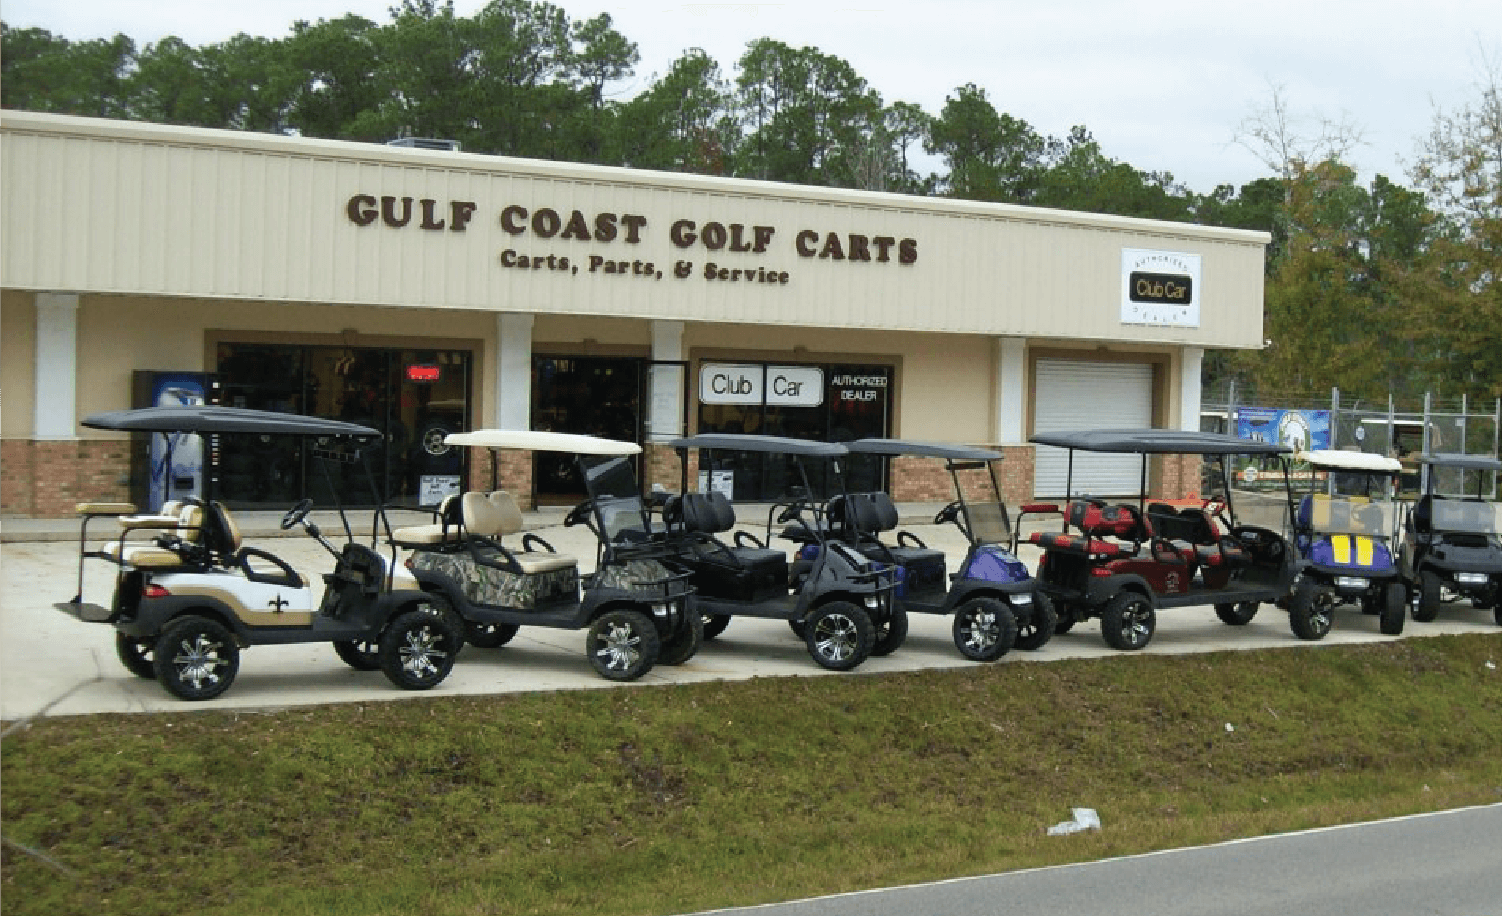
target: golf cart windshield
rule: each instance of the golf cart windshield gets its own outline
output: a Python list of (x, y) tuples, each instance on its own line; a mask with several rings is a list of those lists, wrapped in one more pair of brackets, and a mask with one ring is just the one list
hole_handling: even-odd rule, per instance
[(1484, 534), (1495, 534), (1502, 530), (1499, 526), (1498, 504), (1469, 500), (1434, 498), (1430, 505), (1430, 524), (1433, 531)]
[(1363, 535), (1373, 537), (1387, 537), (1394, 529), (1397, 511), (1394, 503), (1382, 500), (1373, 500), (1357, 497), (1330, 496), (1316, 493), (1307, 504), (1308, 515), (1307, 524), (1311, 531), (1321, 534)]
[(586, 488), (598, 511), (605, 539), (610, 541), (629, 540), (643, 540), (646, 533), (650, 531), (650, 521), (638, 489), (631, 458), (627, 456), (606, 457), (594, 456), (581, 456)]

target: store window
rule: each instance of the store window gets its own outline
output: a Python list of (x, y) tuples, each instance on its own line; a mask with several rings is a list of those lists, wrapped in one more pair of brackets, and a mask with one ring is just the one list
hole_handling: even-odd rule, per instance
[[(743, 433), (836, 442), (889, 435), (892, 367), (866, 364), (791, 365), (767, 363), (705, 363), (699, 367), (699, 432)], [(801, 485), (793, 461), (782, 456), (748, 452), (717, 457), (717, 470), (729, 471), (734, 500), (765, 501), (789, 494), (792, 487)], [(852, 466), (846, 461), (846, 486), (853, 490), (883, 489), (885, 482), (884, 466), (867, 463)], [(814, 498), (825, 498), (841, 488), (834, 465), (827, 461), (806, 462)]]
[[(471, 352), (459, 350), (341, 347), (224, 343), (218, 347), (217, 376), (221, 401), (227, 405), (341, 419), (381, 430), (383, 437), (365, 452), (383, 498), (413, 505), (435, 505), (447, 493), (457, 491), (463, 478), (466, 454), (442, 442), (447, 433), (470, 428)], [(307, 496), (324, 505), (336, 498), (349, 506), (370, 505), (372, 488), (359, 466), (328, 467), (325, 462), (310, 460), (305, 442), (268, 437), (224, 436), (219, 443), (216, 490), (229, 505), (283, 507)]]
[[(534, 356), (532, 383), (532, 427), (537, 430), (590, 435), (623, 441), (641, 442), (643, 434), (643, 411), (648, 360), (622, 357), (568, 357)], [(570, 504), (583, 499), (585, 490), (573, 456), (539, 451), (534, 456), (534, 497), (541, 504)]]

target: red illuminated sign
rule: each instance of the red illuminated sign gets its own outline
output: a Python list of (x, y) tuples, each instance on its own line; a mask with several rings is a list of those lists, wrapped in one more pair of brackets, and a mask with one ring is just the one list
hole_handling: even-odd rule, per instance
[(407, 366), (405, 372), (407, 380), (413, 382), (423, 382), (427, 383), (436, 382), (440, 379), (441, 367), (433, 364), (413, 364)]

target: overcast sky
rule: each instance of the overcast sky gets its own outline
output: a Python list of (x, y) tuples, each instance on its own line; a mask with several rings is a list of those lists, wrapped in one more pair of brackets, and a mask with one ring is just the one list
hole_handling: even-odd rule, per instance
[[(1079, 123), (1090, 129), (1106, 154), (1144, 170), (1168, 171), (1198, 193), (1271, 174), (1252, 153), (1234, 142), (1238, 125), (1269, 101), (1272, 85), (1280, 85), (1302, 133), (1313, 134), (1319, 119), (1346, 119), (1362, 128), (1366, 143), (1349, 156), (1365, 183), (1380, 172), (1401, 183), (1437, 107), (1452, 111), (1475, 100), (1487, 60), (1502, 61), (1502, 0), (1262, 0), (1258, 3), (1199, 0), (1031, 0), (907, 0), (799, 0), (783, 3), (554, 0), (576, 20), (610, 12), (617, 27), (642, 53), (635, 80), (618, 87), (623, 98), (643, 88), (687, 48), (702, 47), (731, 78), (748, 41), (764, 36), (845, 59), (888, 103), (907, 100), (937, 115), (954, 88), (970, 81), (982, 87), (998, 110), (1027, 121), (1042, 134), (1062, 136)], [(284, 38), (295, 19), (333, 19), (351, 11), (383, 24), (390, 20), (388, 0), (6, 0), (0, 12), (9, 27), (40, 27), (74, 41), (125, 33), (141, 46), (171, 34), (195, 46), (223, 41), (238, 32)], [(469, 17), (485, 4), (479, 0), (454, 0), (457, 14)]]

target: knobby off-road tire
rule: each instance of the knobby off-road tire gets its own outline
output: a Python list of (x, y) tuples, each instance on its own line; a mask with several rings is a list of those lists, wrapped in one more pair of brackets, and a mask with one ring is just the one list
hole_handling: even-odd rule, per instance
[(139, 641), (122, 633), (116, 632), (117, 656), (126, 669), (137, 677), (145, 679), (156, 679), (156, 673), (152, 657), (153, 647), (151, 643)]
[(378, 650), (381, 669), (391, 683), (406, 690), (427, 690), (442, 682), (450, 672), (463, 642), (462, 632), (442, 607), (438, 613), (426, 608), (401, 611), (392, 619), (380, 637)]
[(967, 659), (979, 662), (993, 662), (1005, 655), (1015, 644), (1018, 636), (1018, 625), (1010, 607), (1003, 601), (990, 597), (976, 597), (963, 602), (956, 610), (952, 627), (953, 641), (959, 652)]
[(873, 622), (875, 636), (870, 656), (879, 657), (889, 655), (898, 649), (905, 642), (909, 628), (908, 618), (905, 609), (893, 609), (887, 620), (877, 623)]
[(686, 663), (696, 654), (704, 640), (704, 621), (702, 615), (689, 614), (679, 631), (667, 637), (660, 637), (661, 641), (658, 661), (659, 665), (676, 666)]
[(342, 640), (333, 642), (334, 651), (339, 658), (353, 669), (361, 671), (373, 671), (381, 669), (379, 642), (374, 640)]
[(1039, 649), (1049, 642), (1057, 631), (1058, 617), (1051, 600), (1044, 593), (1034, 591), (1030, 612), (1025, 621), (1019, 621), (1017, 634), (1014, 644), (1015, 648), (1031, 651)]
[(649, 618), (637, 611), (618, 609), (605, 612), (590, 626), (586, 639), (586, 650), (590, 663), (601, 676), (614, 681), (632, 681), (647, 673), (658, 661), (661, 651), (661, 642), (655, 626)]
[(464, 637), (469, 644), (478, 648), (486, 649), (499, 648), (509, 643), (519, 630), (519, 626), (514, 624), (480, 623), (464, 621)]
[(1148, 598), (1136, 591), (1124, 591), (1113, 597), (1101, 612), (1101, 627), (1104, 640), (1112, 648), (1130, 651), (1140, 650), (1148, 645), (1155, 631), (1156, 621), (1156, 612)]
[(1316, 580), (1306, 576), (1300, 580), (1289, 602), (1290, 628), (1298, 638), (1306, 640), (1320, 640), (1329, 633), (1333, 625), (1333, 601), (1328, 591)]
[(1220, 620), (1228, 625), (1235, 626), (1244, 626), (1250, 623), (1257, 613), (1260, 606), (1258, 602), (1248, 601), (1234, 604), (1227, 603), (1215, 605), (1215, 611)]
[(811, 612), (804, 620), (805, 642), (809, 653), (819, 665), (829, 670), (846, 671), (854, 669), (869, 657), (875, 641), (875, 628), (865, 610), (850, 602), (832, 601)]
[(1382, 634), (1391, 636), (1402, 635), (1407, 614), (1407, 590), (1401, 582), (1391, 582), (1385, 586), (1382, 593), (1383, 601), (1379, 617), (1379, 629)]
[(1414, 620), (1420, 622), (1432, 622), (1437, 618), (1441, 602), (1442, 578), (1432, 570), (1425, 570), (1420, 573), (1418, 583), (1418, 601), (1412, 612)]
[(217, 620), (191, 615), (173, 620), (164, 630), (153, 648), (153, 663), (157, 679), (168, 692), (184, 700), (197, 701), (211, 699), (220, 695), (230, 687), (238, 671), (239, 649), (231, 632)]

